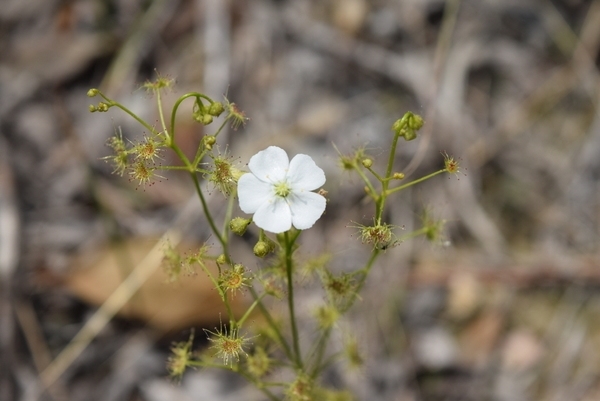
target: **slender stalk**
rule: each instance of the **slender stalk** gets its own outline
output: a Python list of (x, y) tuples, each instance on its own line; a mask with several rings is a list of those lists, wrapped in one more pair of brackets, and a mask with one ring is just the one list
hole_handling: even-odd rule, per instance
[(233, 210), (234, 204), (234, 200), (236, 196), (236, 191), (235, 191), (230, 194), (226, 211), (225, 217), (223, 222), (222, 235), (223, 238), (229, 238), (229, 234), (230, 230), (229, 223), (232, 219)]
[(256, 291), (251, 285), (248, 289), (255, 300), (259, 300), (258, 305), (261, 312), (267, 321), (267, 322), (271, 328), (275, 333), (284, 352), (289, 360), (293, 360), (292, 352), (286, 340), (282, 334), (278, 326), (273, 318), (269, 312), (264, 305)]
[(384, 209), (387, 196), (387, 189), (389, 185), (389, 181), (388, 179), (392, 173), (394, 163), (397, 144), (399, 139), (399, 135), (394, 135), (394, 138), (393, 138), (387, 165), (385, 177), (386, 179), (382, 181), (382, 190), (381, 195), (376, 204), (376, 214), (375, 219), (377, 224), (380, 224)]
[(157, 106), (160, 120), (163, 131), (165, 132), (168, 137), (170, 137), (169, 133), (167, 132), (167, 128), (165, 122), (163, 109), (162, 104), (161, 91), (159, 90), (155, 90), (156, 95), (157, 99)]
[(292, 330), (293, 344), (295, 356), (295, 361), (298, 368), (301, 369), (303, 365), (300, 351), (298, 330), (295, 313), (293, 286), (293, 267), (292, 254), (294, 241), (291, 241), (287, 230), (284, 235), (285, 237), (285, 257), (288, 288), (288, 305), (290, 316), (290, 321)]
[[(359, 294), (374, 263), (381, 252), (379, 249), (374, 249), (371, 254), (369, 259), (365, 265), (360, 271), (363, 273), (360, 278), (355, 291), (356, 294)], [(352, 306), (355, 301), (356, 297), (351, 297), (346, 305), (342, 308), (339, 309), (342, 314), (352, 307)]]
[(175, 133), (175, 120), (178, 108), (183, 101), (188, 98), (193, 97), (199, 97), (204, 98), (212, 102), (212, 100), (205, 95), (197, 92), (191, 92), (181, 96), (175, 103), (172, 110), (170, 125), (171, 141), (172, 142), (174, 141)]
[(257, 306), (258, 306), (265, 294), (264, 294), (259, 297), (259, 298), (254, 300), (254, 301), (247, 310), (244, 314), (239, 320), (237, 324), (238, 324), (238, 327), (241, 327), (245, 321), (250, 315), (255, 308)]
[(360, 177), (362, 178), (369, 190), (373, 197), (377, 200), (378, 196), (376, 191), (372, 184), (368, 178), (365, 174), (363, 170), (357, 167), (355, 170)]
[(201, 202), (204, 214), (210, 226), (213, 233), (220, 243), (223, 249), (223, 253), (228, 256), (228, 244), (226, 240), (222, 237), (220, 231), (216, 226), (208, 208), (205, 198), (200, 187), (199, 181), (197, 176), (194, 172), (190, 172), (190, 175), (194, 184), (197, 194)]
[[(184, 170), (189, 172), (189, 170), (190, 170), (188, 166), (160, 166), (160, 169), (163, 170)], [(205, 171), (200, 170), (200, 171), (196, 170), (195, 172), (199, 172), (202, 173)]]
[(154, 127), (153, 127), (134, 113), (124, 106), (119, 103), (113, 101), (106, 97), (101, 93), (100, 94), (111, 106), (118, 107), (137, 121), (143, 126), (151, 133), (156, 135), (158, 133), (157, 132)]
[(328, 329), (323, 330), (318, 340), (315, 344), (313, 351), (311, 354), (316, 355), (312, 371), (310, 375), (313, 379), (317, 377), (318, 373), (321, 369), (321, 365), (325, 352), (326, 345), (332, 331), (329, 327)]
[(445, 168), (440, 170), (435, 172), (428, 175), (415, 180), (400, 186), (387, 190), (385, 193), (386, 196), (394, 193), (424, 181), (442, 173), (448, 172)]

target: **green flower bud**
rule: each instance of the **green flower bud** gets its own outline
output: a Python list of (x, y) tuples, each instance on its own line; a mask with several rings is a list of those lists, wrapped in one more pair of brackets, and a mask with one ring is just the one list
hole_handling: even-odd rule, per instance
[(258, 257), (262, 258), (266, 256), (270, 253), (270, 248), (268, 243), (264, 241), (258, 241), (254, 247), (253, 249), (253, 253)]
[(424, 125), (424, 121), (422, 117), (418, 115), (411, 113), (410, 114), (407, 120), (407, 124), (409, 128), (416, 131), (420, 129)]
[(402, 118), (397, 120), (392, 126), (392, 131), (396, 133), (396, 135), (404, 137), (407, 142), (416, 138), (416, 131), (420, 129), (424, 125), (424, 120), (418, 115), (416, 115), (411, 112), (407, 112)]
[(89, 97), (94, 97), (98, 95), (99, 94), (99, 90), (95, 88), (93, 88), (88, 90), (87, 95)]
[(214, 102), (209, 106), (208, 113), (212, 116), (213, 116), (217, 117), (221, 115), (224, 110), (224, 105), (220, 102)]
[(216, 142), (216, 137), (212, 135), (208, 135), (203, 138), (203, 139), (205, 146), (211, 146), (215, 144)]
[(89, 106), (89, 111), (91, 112), (95, 112), (97, 111), (97, 107), (95, 105), (91, 104)]
[(216, 260), (217, 263), (222, 265), (227, 264), (228, 260), (226, 255), (224, 254), (222, 254), (218, 256)]
[(213, 116), (212, 116), (209, 114), (204, 114), (202, 117), (202, 124), (207, 125), (209, 125), (213, 120)]
[(415, 130), (409, 128), (409, 129), (404, 130), (403, 134), (400, 135), (403, 136), (404, 136), (405, 140), (408, 141), (415, 139), (417, 137), (416, 132)]
[(400, 172), (395, 172), (392, 177), (393, 179), (397, 180), (401, 180), (405, 178), (405, 174)]
[(241, 236), (245, 233), (247, 228), (252, 221), (251, 219), (246, 219), (241, 217), (237, 217), (233, 219), (230, 222), (229, 226), (232, 232), (240, 236)]
[(373, 160), (369, 158), (364, 158), (361, 163), (365, 168), (369, 168), (372, 167), (373, 163)]

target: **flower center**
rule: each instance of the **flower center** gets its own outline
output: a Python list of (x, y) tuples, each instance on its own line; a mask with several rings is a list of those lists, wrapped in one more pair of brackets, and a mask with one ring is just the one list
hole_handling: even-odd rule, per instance
[(275, 195), (276, 195), (280, 197), (285, 198), (291, 193), (291, 188), (289, 184), (285, 181), (280, 181), (282, 182), (277, 183), (274, 185), (274, 189)]

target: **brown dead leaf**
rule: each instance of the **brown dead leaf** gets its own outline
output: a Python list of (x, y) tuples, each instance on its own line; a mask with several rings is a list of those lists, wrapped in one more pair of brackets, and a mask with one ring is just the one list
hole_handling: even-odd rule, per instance
[(491, 357), (494, 349), (497, 344), (505, 322), (505, 317), (500, 311), (490, 310), (484, 312), (466, 327), (459, 335), (459, 341), (461, 352), (461, 358), (467, 365), (476, 367), (485, 366)]
[[(198, 267), (198, 274), (193, 276), (182, 276), (178, 282), (167, 284), (167, 276), (161, 268), (156, 269), (140, 289), (118, 313), (120, 317), (138, 319), (162, 331), (167, 332), (192, 326), (199, 326), (213, 323), (222, 318), (226, 320), (226, 310), (221, 299), (207, 275)], [(84, 302), (98, 306), (104, 303), (121, 283), (135, 265), (141, 261), (156, 243), (156, 239), (132, 239), (118, 246), (111, 246), (85, 253), (76, 258), (70, 273), (65, 279), (65, 285), (68, 290)], [(242, 294), (232, 299), (232, 306), (234, 313), (239, 315), (243, 310), (245, 304)], [(187, 244), (177, 248), (181, 251), (188, 252), (194, 249), (193, 245)], [(215, 274), (216, 266), (211, 263), (211, 269)]]

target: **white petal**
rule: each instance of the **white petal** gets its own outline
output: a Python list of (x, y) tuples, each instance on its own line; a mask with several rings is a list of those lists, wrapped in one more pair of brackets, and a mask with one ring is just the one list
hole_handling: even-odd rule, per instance
[(250, 171), (260, 180), (267, 182), (278, 182), (285, 179), (289, 165), (289, 159), (286, 152), (280, 148), (275, 146), (271, 146), (264, 150), (263, 150), (252, 156), (248, 164)]
[(251, 173), (247, 173), (238, 179), (238, 194), (240, 209), (244, 212), (250, 214), (254, 213), (258, 210), (260, 206), (268, 203), (275, 197), (271, 184), (261, 181)]
[(292, 217), (289, 205), (287, 203), (283, 198), (277, 198), (272, 202), (268, 202), (259, 207), (253, 217), (255, 224), (266, 231), (274, 233), (280, 233), (289, 230), (292, 224)]
[(321, 168), (318, 167), (310, 156), (302, 154), (298, 154), (291, 160), (287, 176), (293, 190), (303, 191), (311, 191), (317, 189), (323, 185), (326, 180), (324, 172)]
[(316, 221), (320, 218), (324, 211), (326, 206), (326, 199), (322, 196), (316, 193), (310, 192), (301, 192), (299, 193), (293, 193), (288, 199), (288, 201), (291, 211), (292, 224), (298, 229), (303, 230), (312, 227)]

